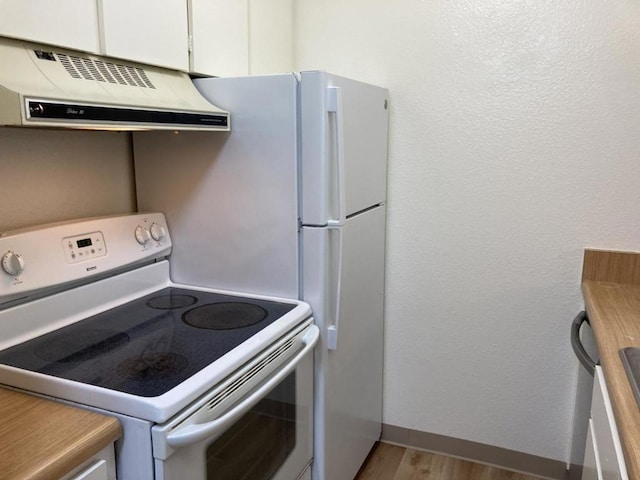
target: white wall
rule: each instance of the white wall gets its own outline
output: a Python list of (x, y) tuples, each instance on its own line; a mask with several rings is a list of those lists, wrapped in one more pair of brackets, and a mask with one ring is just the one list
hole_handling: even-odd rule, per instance
[(40, 224), (76, 218), (135, 212), (135, 202), (130, 133), (72, 131), (2, 127), (0, 131), (0, 232)]
[(326, 70), (386, 86), (391, 90), (391, 105), (384, 423), (471, 440), (560, 460), (567, 459), (577, 363), (569, 347), (569, 322), (581, 307), (580, 278), (583, 247), (640, 248), (640, 3), (629, 0), (605, 2), (538, 0), (511, 1), (339, 0), (297, 0), (296, 5), (296, 68)]

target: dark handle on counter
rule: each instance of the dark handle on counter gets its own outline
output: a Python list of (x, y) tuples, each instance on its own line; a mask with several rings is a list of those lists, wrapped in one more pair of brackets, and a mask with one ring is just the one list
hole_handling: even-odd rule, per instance
[(574, 352), (579, 361), (592, 376), (594, 375), (596, 364), (586, 351), (580, 340), (579, 332), (582, 324), (585, 322), (589, 325), (589, 320), (585, 311), (581, 311), (574, 319), (571, 326), (571, 344)]

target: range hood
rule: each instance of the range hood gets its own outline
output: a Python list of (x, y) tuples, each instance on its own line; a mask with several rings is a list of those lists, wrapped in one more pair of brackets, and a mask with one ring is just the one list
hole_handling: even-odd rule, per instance
[(212, 105), (201, 96), (186, 73), (60, 48), (0, 37), (0, 125), (10, 126), (54, 127), (84, 129), (127, 130), (229, 130), (229, 113)]

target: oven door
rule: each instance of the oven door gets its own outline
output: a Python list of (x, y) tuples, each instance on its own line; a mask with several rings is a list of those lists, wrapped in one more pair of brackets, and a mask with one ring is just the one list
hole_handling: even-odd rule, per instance
[(260, 480), (265, 479), (290, 480), (298, 478), (309, 466), (312, 458), (313, 416), (313, 349), (318, 340), (319, 331), (316, 325), (307, 325), (278, 342), (220, 384), (208, 395), (167, 424), (154, 427), (152, 433), (156, 480), (238, 480), (243, 479)]

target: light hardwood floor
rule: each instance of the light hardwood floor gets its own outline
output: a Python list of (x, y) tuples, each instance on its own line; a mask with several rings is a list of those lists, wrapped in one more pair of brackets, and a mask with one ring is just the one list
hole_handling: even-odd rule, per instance
[(450, 457), (402, 447), (384, 443), (378, 443), (374, 448), (357, 476), (355, 480), (541, 480), (537, 477), (513, 472)]

